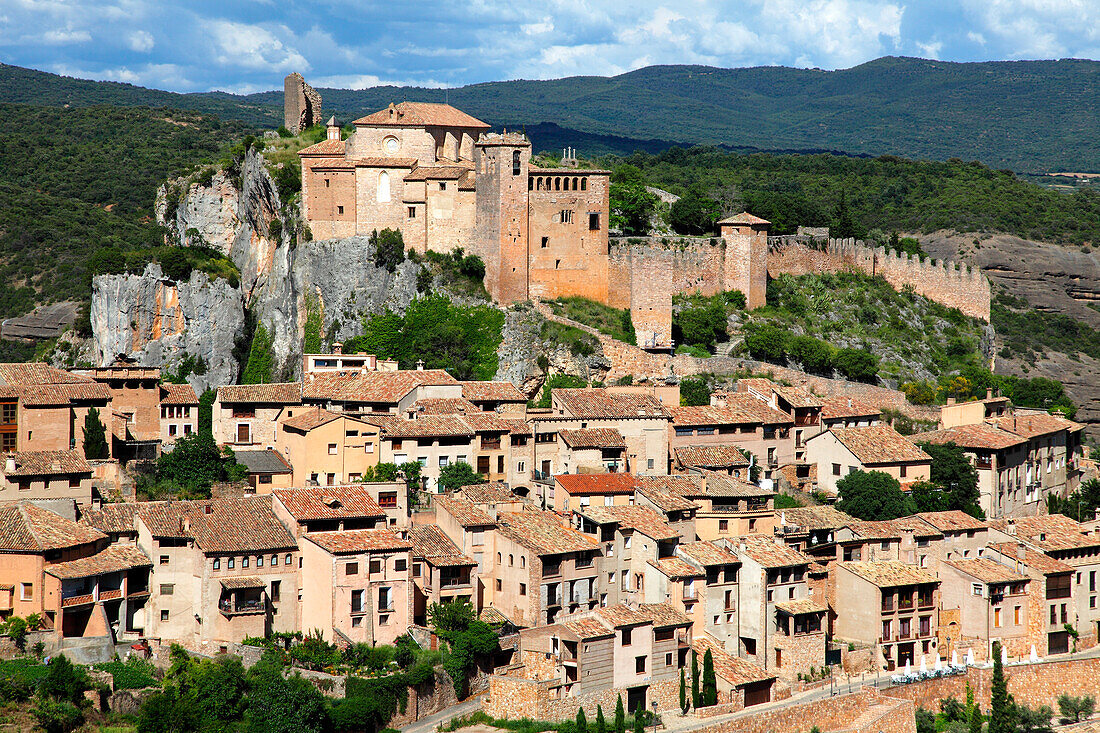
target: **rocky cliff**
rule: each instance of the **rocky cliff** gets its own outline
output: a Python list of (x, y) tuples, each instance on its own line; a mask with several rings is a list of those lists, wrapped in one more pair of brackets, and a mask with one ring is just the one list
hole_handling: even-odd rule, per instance
[(234, 383), (238, 368), (232, 357), (234, 342), (243, 332), (245, 319), (241, 292), (223, 280), (211, 281), (206, 274), (194, 270), (189, 281), (175, 283), (164, 277), (159, 265), (151, 263), (141, 275), (101, 275), (94, 279), (90, 315), (95, 341), (95, 357), (99, 365), (109, 364), (119, 355), (126, 355), (145, 365), (175, 370), (188, 355), (194, 359), (201, 358), (206, 365), (205, 374), (191, 376), (191, 383), (200, 394), (206, 387)]

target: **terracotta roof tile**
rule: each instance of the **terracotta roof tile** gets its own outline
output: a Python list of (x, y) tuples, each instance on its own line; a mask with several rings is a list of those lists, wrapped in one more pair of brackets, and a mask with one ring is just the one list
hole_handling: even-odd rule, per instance
[(489, 125), (448, 104), (403, 101), (356, 120), (352, 123), (359, 126), (445, 127), (476, 128), (486, 130), (491, 129)]
[(240, 498), (226, 498), (192, 501), (159, 502), (139, 505), (137, 514), (155, 537), (193, 539), (201, 551), (211, 554), (225, 554), (277, 550), (294, 550), (297, 546), (295, 539), (273, 513), (271, 496), (251, 496)]
[(422, 414), (438, 415), (443, 414), (453, 415), (458, 414), (480, 412), (480, 408), (465, 398), (426, 398), (417, 400), (410, 406), (410, 410)]
[(441, 165), (431, 166), (419, 165), (403, 178), (407, 182), (418, 182), (432, 180), (457, 180), (465, 177), (469, 170), (467, 167), (459, 165)]
[(382, 168), (407, 169), (411, 169), (417, 166), (419, 162), (417, 158), (395, 157), (360, 157), (353, 160), (355, 167)]
[(931, 462), (931, 457), (912, 442), (889, 425), (875, 425), (873, 426), (843, 428), (835, 427), (828, 430), (864, 465), (876, 465), (905, 462)]
[(758, 497), (773, 496), (776, 492), (721, 472), (697, 469), (703, 478), (702, 491), (709, 497), (713, 498)]
[(738, 446), (706, 445), (692, 445), (690, 446), (680, 446), (673, 449), (677, 462), (684, 467), (717, 468), (724, 468), (747, 467), (750, 463)]
[(242, 465), (252, 474), (287, 474), (292, 473), (292, 468), (280, 452), (273, 449), (263, 450), (234, 450), (234, 456), (238, 463)]
[(692, 542), (681, 543), (677, 548), (678, 555), (686, 558), (704, 567), (737, 563), (741, 562), (736, 554), (719, 544), (709, 541), (696, 541)]
[(191, 384), (182, 384), (162, 383), (160, 386), (160, 403), (163, 405), (196, 405), (200, 403)]
[(143, 567), (151, 567), (151, 561), (140, 549), (131, 545), (112, 545), (93, 555), (64, 562), (46, 565), (44, 569), (46, 573), (61, 579), (77, 579)]
[(613, 629), (607, 626), (597, 618), (593, 617), (584, 617), (563, 621), (560, 625), (577, 636), (581, 640), (593, 639), (606, 637), (615, 635)]
[(947, 511), (918, 513), (915, 516), (942, 532), (954, 531), (952, 532), (986, 529), (988, 526), (986, 522), (975, 518), (959, 510), (949, 510)]
[(639, 482), (636, 491), (660, 510), (666, 513), (680, 511), (686, 511), (698, 508), (696, 504), (683, 496), (660, 485), (650, 485), (645, 482)]
[(841, 396), (824, 397), (821, 415), (822, 420), (832, 420), (862, 418), (877, 418), (881, 416), (881, 411), (877, 408), (849, 397)]
[(693, 624), (692, 618), (677, 610), (667, 603), (640, 603), (637, 608), (637, 612), (652, 623), (655, 628), (674, 626), (684, 626)]
[(495, 432), (500, 433), (511, 432), (513, 427), (512, 423), (501, 418), (494, 412), (474, 412), (461, 415), (459, 419), (468, 425), (476, 432), (480, 433), (485, 432)]
[(626, 442), (622, 435), (616, 428), (588, 428), (587, 429), (565, 430), (560, 430), (559, 434), (564, 444), (574, 449), (619, 448), (626, 449)]
[(978, 424), (962, 425), (944, 429), (920, 433), (910, 436), (910, 440), (918, 444), (925, 443), (940, 444), (953, 443), (965, 449), (1001, 450), (1025, 443), (1026, 439), (991, 425), (980, 423)]
[(943, 561), (946, 565), (950, 566), (985, 583), (1003, 583), (1027, 580), (1027, 576), (1007, 566), (988, 558), (982, 557), (951, 560)]
[(807, 598), (779, 601), (774, 604), (776, 608), (791, 615), (809, 614), (824, 613), (828, 611), (827, 607), (815, 599)]
[(350, 371), (315, 373), (302, 385), (303, 396), (309, 400), (326, 399), (340, 402), (396, 404), (416, 387), (422, 385), (436, 385), (459, 384), (446, 370), (403, 370), (388, 372), (354, 370)]
[(747, 556), (765, 568), (774, 568), (807, 565), (811, 562), (810, 558), (785, 544), (778, 544), (772, 538), (751, 536), (738, 538), (731, 541), (739, 544), (737, 551), (740, 556)]
[(50, 550), (59, 550), (96, 542), (106, 538), (105, 534), (89, 526), (80, 524), (33, 504), (21, 503), (0, 506), (0, 552), (38, 553)]
[(734, 393), (728, 396), (726, 406), (684, 406), (671, 408), (674, 426), (717, 426), (755, 424), (768, 425), (793, 425), (793, 418), (786, 413), (776, 409), (751, 395)]
[(414, 557), (423, 559), (430, 564), (437, 567), (475, 566), (477, 562), (463, 554), (458, 546), (453, 543), (437, 525), (414, 525), (409, 526), (409, 538), (412, 544), (412, 553)]
[(841, 567), (864, 579), (880, 588), (929, 583), (938, 583), (937, 578), (916, 566), (896, 561), (866, 561), (862, 562), (840, 562)]
[(1024, 438), (1031, 438), (1051, 434), (1062, 430), (1075, 431), (1081, 429), (1083, 425), (1058, 416), (1042, 413), (1032, 413), (1030, 414), (1021, 414), (1008, 417), (995, 418), (990, 421), (997, 427)]
[(217, 398), (219, 402), (225, 404), (248, 403), (264, 403), (269, 404), (292, 405), (300, 404), (302, 400), (302, 384), (297, 382), (279, 383), (244, 385), (232, 385), (222, 386), (217, 389)]
[(281, 421), (281, 425), (298, 431), (307, 432), (316, 428), (326, 425), (343, 417), (350, 417), (343, 414), (334, 412), (316, 406), (304, 411), (300, 411), (291, 418), (287, 418)]
[(822, 505), (777, 510), (777, 515), (781, 521), (781, 526), (795, 525), (807, 530), (838, 529), (858, 520), (832, 506)]
[(666, 418), (670, 415), (658, 398), (650, 394), (613, 393), (604, 389), (590, 388), (578, 388), (574, 389), (552, 389), (553, 402), (560, 404), (566, 415), (576, 418), (614, 418), (618, 419), (648, 417)]
[(647, 507), (639, 506), (589, 506), (579, 511), (583, 516), (599, 524), (614, 523), (625, 529), (632, 529), (656, 540), (669, 540), (679, 538), (680, 534), (666, 523), (663, 517), (655, 511)]
[(245, 589), (266, 588), (266, 583), (261, 579), (254, 576), (232, 576), (219, 579), (221, 584), (225, 589)]
[(0, 464), (0, 472), (7, 476), (45, 476), (59, 474), (67, 474), (92, 473), (92, 468), (82, 454), (73, 450), (66, 451), (22, 451), (5, 454), (6, 457), (14, 458), (15, 464), (15, 471), (6, 471), (6, 464)]
[(527, 398), (517, 387), (510, 382), (478, 381), (461, 382), (463, 397), (474, 402), (491, 401), (527, 403)]
[(45, 406), (64, 405), (73, 402), (106, 402), (112, 400), (112, 394), (108, 385), (95, 382), (85, 383), (41, 384), (17, 387), (20, 399), (25, 406)]
[[(988, 547), (1000, 553), (1002, 557), (999, 561), (1012, 567), (1017, 567), (1016, 563), (1022, 562), (1024, 566), (1029, 567), (1045, 575), (1073, 572), (1075, 568), (1043, 553), (1021, 544), (1010, 542), (1003, 543), (991, 543)], [(1021, 560), (1017, 554), (1022, 547), (1024, 556)]]
[(479, 527), (491, 526), (495, 524), (494, 520), (478, 506), (468, 499), (458, 496), (437, 496), (432, 499), (438, 507), (453, 517), (458, 524), (463, 527)]
[(704, 571), (678, 557), (667, 557), (649, 561), (648, 564), (656, 568), (663, 574), (670, 579), (684, 579), (704, 577), (705, 573)]
[(514, 494), (504, 482), (493, 482), (489, 483), (463, 486), (458, 492), (462, 497), (474, 503), (481, 504), (502, 503), (522, 501), (522, 499)]
[(725, 224), (767, 225), (771, 222), (746, 212), (742, 213), (724, 218), (716, 222), (720, 225)]
[(9, 386), (18, 387), (33, 385), (49, 385), (71, 383), (90, 384), (94, 381), (87, 377), (53, 367), (45, 363), (39, 362), (33, 362), (17, 363), (0, 363), (0, 382)]
[(692, 647), (701, 660), (708, 649), (711, 653), (716, 675), (726, 681), (735, 688), (750, 684), (774, 680), (776, 676), (750, 661), (734, 656), (727, 652), (717, 643), (709, 637), (704, 635), (695, 635), (692, 640)]
[(339, 531), (307, 533), (302, 537), (311, 541), (332, 554), (344, 554), (368, 552), (406, 551), (412, 549), (412, 542), (402, 538), (394, 531), (387, 529), (359, 529)]
[(562, 474), (554, 476), (555, 481), (571, 496), (613, 495), (624, 495), (633, 493), (637, 484), (634, 475), (625, 473), (601, 473), (599, 474)]
[(619, 628), (647, 623), (649, 619), (637, 609), (622, 603), (610, 606), (597, 608), (593, 612), (595, 616), (613, 628)]
[(340, 157), (345, 155), (346, 141), (342, 140), (338, 140), (326, 139), (298, 151), (298, 156), (323, 156)]
[(586, 551), (596, 551), (598, 547), (596, 541), (571, 528), (562, 526), (556, 515), (547, 512), (535, 511), (514, 512), (498, 516), (498, 532), (525, 547), (532, 549), (541, 555), (550, 555)]
[[(141, 505), (137, 503), (105, 503), (98, 509), (88, 509), (81, 512), (79, 523), (93, 528), (110, 535), (132, 534), (137, 532), (134, 522), (134, 517)], [(151, 504), (155, 502), (147, 502)]]
[(349, 518), (383, 518), (386, 514), (366, 487), (359, 485), (344, 485), (290, 489), (279, 489), (272, 491), (274, 498), (282, 504), (290, 515), (300, 522), (330, 519)]
[(1086, 535), (1080, 524), (1068, 517), (1058, 514), (1016, 518), (1012, 520), (999, 519), (989, 521), (990, 526), (1028, 543), (1045, 552), (1055, 552), (1100, 547), (1100, 535)]
[(473, 428), (459, 417), (454, 415), (444, 415), (424, 414), (413, 420), (397, 417), (385, 421), (382, 426), (385, 437), (390, 438), (449, 437), (465, 437), (472, 438), (475, 434)]

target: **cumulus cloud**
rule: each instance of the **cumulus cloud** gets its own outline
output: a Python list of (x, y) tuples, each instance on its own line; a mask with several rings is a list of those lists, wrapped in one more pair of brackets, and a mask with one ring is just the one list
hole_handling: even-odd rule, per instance
[[(307, 71), (311, 68), (305, 57), (294, 48), (289, 46), (274, 32), (263, 26), (219, 19), (205, 22), (204, 27), (214, 51), (216, 62), (227, 67), (251, 70), (266, 69), (276, 72), (293, 71)], [(284, 25), (277, 29), (284, 36), (292, 35)]]
[(147, 53), (152, 50), (155, 44), (154, 36), (146, 31), (142, 30), (136, 30), (127, 35), (127, 44), (132, 51)]
[(40, 36), (40, 40), (44, 43), (52, 45), (76, 44), (91, 41), (91, 34), (85, 30), (59, 29), (53, 29), (45, 32)]

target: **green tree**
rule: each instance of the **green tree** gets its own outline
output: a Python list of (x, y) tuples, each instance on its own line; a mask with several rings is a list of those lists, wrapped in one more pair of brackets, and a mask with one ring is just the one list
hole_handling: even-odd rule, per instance
[(840, 348), (834, 354), (834, 365), (837, 371), (849, 380), (870, 383), (877, 381), (879, 360), (877, 356), (865, 350), (849, 348)]
[(306, 318), (303, 328), (303, 344), (302, 349), (304, 354), (315, 354), (323, 352), (323, 311), (321, 303), (317, 295), (313, 293), (307, 293), (303, 301), (306, 314)]
[(1016, 733), (1016, 724), (1015, 707), (1012, 696), (1007, 692), (1007, 681), (1005, 677), (1001, 657), (1001, 646), (1000, 642), (994, 642), (992, 649), (993, 659), (993, 671), (991, 681), (991, 700), (988, 733)]
[(712, 706), (717, 704), (718, 700), (717, 684), (712, 653), (709, 647), (704, 654), (702, 680), (702, 704), (705, 706)]
[(1021, 705), (1015, 705), (1015, 715), (1017, 723), (1017, 733), (1053, 733), (1052, 720), (1054, 713), (1050, 706), (1044, 706), (1034, 709)]
[(846, 190), (842, 188), (840, 191), (840, 197), (835, 208), (830, 232), (831, 236), (838, 238), (849, 238), (861, 236), (848, 205)]
[(788, 332), (772, 323), (755, 324), (750, 322), (745, 328), (745, 347), (753, 358), (770, 362), (779, 363), (784, 361), (787, 353)]
[(833, 357), (831, 347), (823, 341), (809, 336), (800, 335), (791, 337), (788, 344), (788, 352), (791, 359), (801, 364), (805, 371), (816, 374), (831, 374)]
[(275, 358), (273, 348), (273, 339), (263, 324), (258, 324), (254, 332), (249, 351), (247, 362), (240, 379), (240, 384), (266, 384), (275, 381), (273, 376)]
[(1058, 697), (1057, 702), (1061, 716), (1064, 721), (1075, 722), (1080, 722), (1082, 718), (1088, 719), (1095, 711), (1095, 699), (1091, 696), (1085, 696), (1077, 697), (1063, 694)]
[(947, 499), (948, 509), (957, 509), (980, 519), (985, 517), (979, 505), (980, 495), (978, 488), (978, 475), (976, 469), (959, 446), (952, 442), (943, 444), (924, 443), (919, 446), (932, 457), (931, 481), (943, 488)]
[(670, 206), (668, 217), (669, 224), (676, 233), (687, 235), (706, 235), (714, 233), (716, 223), (721, 213), (721, 207), (718, 202), (694, 186)]
[(685, 670), (681, 668), (679, 692), (679, 701), (682, 714), (686, 715), (690, 707), (689, 704), (688, 695), (685, 676)]
[(455, 491), (465, 486), (484, 483), (485, 477), (474, 471), (470, 464), (463, 461), (457, 461), (441, 468), (439, 472), (438, 486), (441, 491), (448, 493)]
[(221, 481), (240, 481), (247, 478), (247, 469), (237, 463), (230, 449), (218, 447), (211, 436), (195, 432), (177, 439), (172, 450), (161, 455), (157, 463), (157, 479), (168, 483), (175, 487), (192, 489), (208, 496), (210, 487), (213, 483)]
[(167, 249), (160, 255), (160, 264), (165, 277), (176, 282), (184, 282), (189, 280), (193, 267), (185, 251), (181, 248), (172, 247)]
[(860, 519), (873, 521), (895, 519), (912, 513), (912, 506), (901, 489), (898, 480), (883, 472), (857, 470), (837, 481), (837, 489), (839, 494), (838, 509)]
[(936, 717), (934, 713), (922, 707), (918, 707), (915, 711), (916, 727), (916, 733), (936, 733)]
[(405, 261), (405, 248), (401, 231), (388, 228), (380, 230), (373, 230), (369, 238), (369, 243), (374, 249), (374, 263), (376, 267), (384, 268), (391, 273), (396, 271), (397, 266)]
[(109, 455), (109, 449), (106, 439), (106, 428), (100, 419), (98, 410), (92, 406), (86, 414), (83, 431), (84, 447), (84, 454), (87, 459), (106, 459)]
[(692, 707), (698, 709), (701, 705), (702, 701), (700, 689), (700, 678), (697, 652), (692, 649), (691, 676), (691, 689)]
[(950, 508), (948, 498), (940, 485), (931, 482), (919, 481), (912, 484), (909, 495), (916, 512), (933, 512), (946, 511)]
[(610, 227), (628, 236), (640, 236), (648, 233), (651, 219), (657, 205), (657, 197), (647, 191), (642, 171), (635, 166), (628, 164), (617, 167), (612, 173), (609, 193)]
[(969, 708), (968, 727), (969, 733), (982, 733), (983, 721), (983, 716), (979, 707), (976, 703)]
[(314, 685), (297, 674), (285, 679), (281, 674), (261, 674), (252, 677), (250, 684), (244, 730), (250, 733), (323, 733), (331, 728), (331, 716), (329, 708), (323, 695)]
[(709, 348), (713, 347), (717, 341), (728, 341), (726, 308), (716, 299), (711, 299), (701, 303), (681, 308), (673, 317), (674, 339), (681, 343)]
[(197, 433), (212, 437), (212, 416), (213, 404), (216, 399), (216, 390), (209, 388), (202, 393), (199, 399), (199, 405), (197, 413)]
[(680, 401), (682, 405), (693, 406), (709, 405), (711, 395), (713, 391), (710, 384), (710, 380), (705, 377), (688, 377), (681, 380), (680, 385)]
[(55, 700), (47, 697), (39, 697), (31, 711), (39, 728), (45, 733), (67, 733), (74, 730), (82, 724), (84, 720), (82, 710), (71, 702)]
[(644, 722), (644, 708), (640, 706), (634, 710), (633, 727), (633, 733), (645, 733)]
[(448, 644), (443, 654), (443, 667), (452, 679), (457, 697), (463, 699), (469, 672), (473, 667), (477, 657), (491, 654), (498, 650), (498, 637), (489, 625), (477, 618), (471, 605), (463, 600), (447, 604), (432, 604), (428, 610), (429, 621), (438, 636)]
[(577, 712), (575, 724), (577, 733), (588, 733), (588, 729), (587, 722), (583, 707), (579, 707)]
[(84, 669), (73, 664), (63, 654), (52, 657), (46, 668), (45, 674), (39, 682), (38, 694), (57, 700), (76, 704), (83, 700), (83, 693), (92, 686)]
[(606, 720), (602, 709), (602, 705), (598, 705), (595, 722), (595, 733), (608, 733)]
[(625, 714), (621, 693), (618, 697), (614, 715), (614, 729), (615, 733), (625, 733), (626, 729)]

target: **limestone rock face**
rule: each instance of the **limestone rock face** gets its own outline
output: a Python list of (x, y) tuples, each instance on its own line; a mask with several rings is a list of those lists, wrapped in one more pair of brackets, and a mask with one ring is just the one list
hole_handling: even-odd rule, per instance
[(240, 291), (221, 278), (212, 282), (207, 275), (196, 270), (187, 282), (173, 283), (165, 278), (158, 264), (149, 264), (142, 275), (101, 275), (94, 279), (90, 315), (94, 338), (96, 363), (108, 366), (120, 353), (136, 359), (139, 364), (175, 370), (187, 355), (202, 359), (207, 365), (206, 374), (190, 376), (191, 385), (200, 393), (208, 387), (234, 383), (238, 368), (232, 357), (234, 342), (244, 330), (244, 308)]
[(321, 95), (312, 88), (304, 79), (300, 73), (294, 72), (285, 77), (284, 84), (284, 125), (292, 134), (296, 135), (303, 129), (321, 123)]
[(506, 313), (502, 342), (498, 350), (499, 362), (495, 380), (511, 382), (530, 398), (537, 397), (548, 373), (573, 375), (591, 381), (604, 381), (611, 365), (600, 344), (595, 341), (593, 353), (586, 356), (573, 354), (569, 347), (544, 340), (542, 330), (545, 319), (535, 310), (519, 305), (509, 309)]

